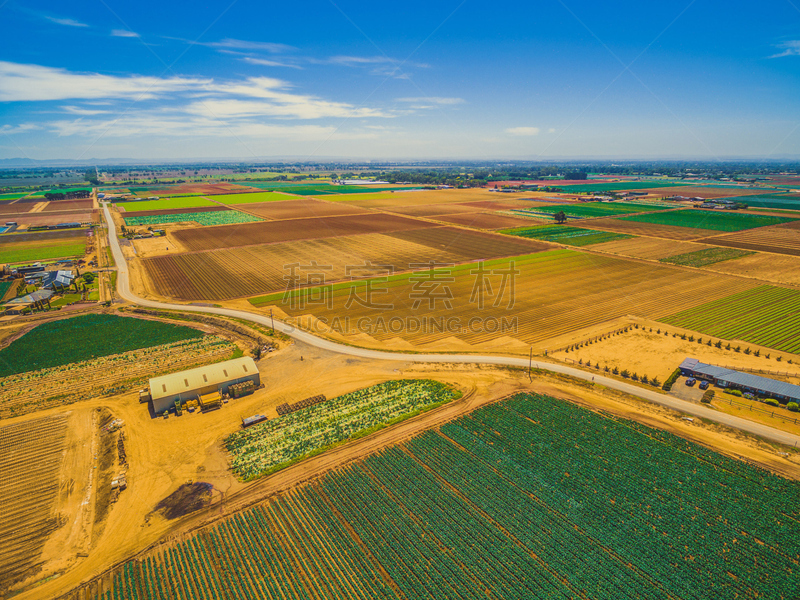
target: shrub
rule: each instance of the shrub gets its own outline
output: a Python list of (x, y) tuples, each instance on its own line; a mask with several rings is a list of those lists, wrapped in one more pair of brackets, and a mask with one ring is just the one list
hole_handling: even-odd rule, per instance
[(647, 384), (649, 383), (649, 378), (645, 375), (643, 375), (640, 380), (642, 383)]
[(693, 335), (689, 335), (688, 337), (688, 341), (693, 342), (695, 341), (695, 339)]
[(751, 354), (751, 350), (748, 346), (747, 348), (745, 348), (744, 352), (746, 355), (750, 355)]
[(726, 391), (728, 392), (726, 393), (733, 395), (733, 396), (742, 397), (742, 395), (743, 395), (741, 391), (736, 389), (731, 389)]
[(780, 405), (778, 401), (776, 399), (772, 398), (768, 398), (763, 402), (768, 405), (774, 407), (779, 407)]
[(737, 346), (735, 349), (735, 352), (741, 352), (741, 346)]
[(619, 371), (617, 367), (614, 367), (614, 368), (612, 372), (614, 375), (618, 375), (619, 373)]
[(661, 383), (657, 377), (655, 377), (650, 380), (650, 384), (655, 387), (657, 387), (661, 385)]
[(793, 412), (797, 412), (800, 411), (800, 405), (796, 402), (789, 402), (787, 405), (788, 410)]
[(723, 348), (722, 347), (722, 341), (719, 341), (715, 343), (715, 347), (719, 349)]
[(728, 343), (725, 348), (727, 350), (731, 350), (731, 346), (730, 343)]
[(768, 359), (770, 358), (770, 354), (769, 353), (765, 355), (765, 358)]
[(701, 402), (709, 404), (712, 400), (713, 399), (715, 394), (714, 390), (709, 389), (704, 393), (702, 399), (701, 397)]
[(707, 346), (711, 347), (712, 345), (712, 344), (711, 340), (709, 340), (708, 339)]
[(760, 356), (760, 352), (759, 350), (755, 350), (754, 355), (755, 357), (759, 357)]
[(659, 334), (661, 334), (661, 332), (660, 328), (658, 328), (656, 333)]
[(630, 378), (630, 372), (626, 369), (625, 369), (621, 371), (620, 375), (624, 378)]
[(782, 359), (782, 357), (781, 356), (777, 356), (776, 359), (776, 360), (780, 362)]
[(631, 379), (634, 381), (639, 381), (639, 376), (635, 372), (631, 375)]
[(663, 391), (670, 391), (672, 386), (677, 380), (681, 373), (678, 367), (668, 378), (664, 383), (662, 387)]

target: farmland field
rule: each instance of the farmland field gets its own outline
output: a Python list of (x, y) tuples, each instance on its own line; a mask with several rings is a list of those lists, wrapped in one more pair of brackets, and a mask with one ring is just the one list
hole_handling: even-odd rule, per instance
[(720, 233), (709, 229), (695, 229), (684, 227), (662, 225), (629, 221), (621, 218), (601, 218), (592, 220), (590, 224), (592, 228), (638, 236), (662, 238), (676, 240), (692, 240)]
[(789, 255), (800, 256), (800, 227), (794, 222), (786, 225), (752, 230), (700, 240), (722, 246), (751, 250), (770, 252)]
[(666, 205), (625, 202), (594, 202), (582, 203), (540, 206), (528, 210), (534, 213), (542, 213), (553, 215), (562, 211), (569, 217), (581, 218), (602, 217), (652, 211), (662, 211), (672, 208)]
[(307, 217), (337, 216), (364, 213), (365, 209), (342, 203), (335, 204), (330, 202), (325, 202), (309, 198), (288, 200), (280, 202), (273, 202), (249, 204), (245, 207), (247, 211), (269, 219), (280, 220)]
[(11, 264), (71, 257), (81, 257), (84, 255), (86, 246), (85, 241), (65, 240), (58, 242), (60, 243), (51, 242), (39, 245), (25, 244), (0, 245), (0, 264)]
[(164, 198), (157, 200), (131, 201), (118, 204), (124, 207), (126, 212), (177, 209), (185, 209), (208, 206), (215, 206), (216, 204), (210, 200), (202, 197), (180, 197), (176, 198)]
[(88, 211), (66, 211), (44, 212), (34, 212), (3, 214), (2, 218), (3, 222), (10, 221), (17, 221), (20, 226), (26, 226), (55, 225), (66, 222), (90, 223), (96, 220), (96, 210)]
[(389, 381), (349, 393), (231, 434), (223, 442), (231, 457), (231, 468), (240, 480), (249, 480), (268, 474), (348, 439), (431, 408), (454, 398), (457, 394), (445, 384), (429, 380)]
[(163, 215), (180, 214), (188, 212), (196, 213), (203, 212), (228, 211), (232, 210), (231, 208), (224, 206), (218, 205), (203, 207), (197, 207), (190, 209), (179, 208), (175, 209), (156, 210), (144, 211), (126, 211), (124, 205), (118, 205), (118, 209), (124, 218), (133, 217), (152, 216)]
[(797, 195), (781, 194), (760, 194), (756, 195), (752, 195), (733, 197), (729, 199), (744, 203), (751, 207), (757, 207), (783, 209), (796, 210), (800, 210), (800, 199)]
[(761, 286), (757, 288), (733, 294), (725, 298), (691, 308), (661, 319), (665, 323), (726, 339), (735, 339), (792, 353), (800, 352), (800, 291), (770, 286)]
[(0, 377), (65, 365), (90, 359), (177, 341), (200, 338), (204, 333), (189, 327), (160, 322), (106, 314), (89, 314), (41, 324), (0, 351)]
[(765, 253), (755, 253), (749, 256), (733, 261), (720, 263), (713, 265), (712, 270), (728, 274), (752, 277), (768, 282), (772, 282), (781, 284), (800, 285), (800, 256), (780, 255)]
[[(320, 296), (321, 290), (300, 290), (289, 298), (282, 293), (250, 299), (252, 305), (264, 307), (273, 306), (287, 314), (294, 324), (303, 327), (303, 321), (296, 318), (310, 313), (330, 326), (313, 325), (318, 332), (336, 332), (347, 339), (347, 334), (366, 333), (379, 342), (399, 337), (415, 346), (455, 339), (469, 345), (492, 342), (509, 337), (546, 348), (547, 340), (628, 315), (655, 318), (667, 316), (680, 308), (692, 307), (755, 286), (754, 282), (715, 275), (696, 280), (693, 273), (621, 259), (566, 250), (552, 250), (531, 255), (486, 261), (483, 276), (479, 272), (479, 265), (471, 264), (398, 275), (373, 287), (386, 289), (372, 298), (375, 303), (389, 304), (392, 308), (381, 312), (348, 302), (352, 294), (364, 296), (366, 283), (360, 282), (333, 285), (329, 292), (329, 304), (302, 302)], [(485, 308), (479, 311), (479, 277), (490, 282), (492, 291), (484, 295)], [(503, 287), (502, 273), (511, 271), (516, 270), (514, 293)], [(470, 329), (469, 322), (475, 315), (485, 319), (485, 326)], [(500, 330), (500, 318), (511, 323), (511, 330)], [(425, 290), (432, 286), (440, 295), (426, 296)]]
[(683, 266), (702, 267), (721, 262), (741, 258), (754, 253), (750, 252), (727, 248), (709, 248), (681, 254), (673, 255), (660, 259), (661, 262)]
[(291, 599), (394, 598), (398, 599), (577, 598), (596, 600), (746, 598), (796, 598), (800, 592), (795, 565), (800, 549), (793, 527), (799, 485), (656, 429), (601, 415), (548, 396), (518, 394), (280, 495), (114, 568), (90, 588), (97, 600), (124, 598), (248, 598)]
[(114, 395), (146, 386), (150, 377), (229, 359), (239, 347), (217, 336), (206, 335), (201, 337), (145, 347), (129, 351), (13, 375), (0, 378), (0, 418), (9, 418), (93, 398)]
[(701, 229), (717, 231), (732, 232), (790, 222), (794, 219), (782, 217), (756, 215), (732, 212), (724, 212), (708, 210), (699, 210), (691, 209), (620, 217), (620, 220), (641, 223), (648, 223), (667, 226), (676, 226), (695, 229)]
[(299, 273), (306, 274), (313, 260), (332, 269), (323, 271), (327, 282), (348, 279), (347, 266), (364, 265), (366, 260), (375, 265), (392, 265), (396, 271), (409, 270), (409, 264), (434, 260), (441, 263), (459, 263), (488, 257), (509, 256), (545, 249), (545, 245), (447, 227), (437, 227), (417, 230), (335, 237), (325, 239), (305, 240), (146, 258), (142, 261), (145, 270), (161, 294), (185, 300), (218, 300), (264, 293), (284, 289), (291, 271), (284, 266), (294, 263), (308, 266)]
[(470, 206), (460, 203), (446, 203), (442, 204), (411, 205), (407, 206), (392, 207), (392, 212), (418, 217), (426, 217), (439, 215), (465, 213), (478, 213), (483, 210), (479, 207)]
[(648, 190), (652, 188), (660, 188), (668, 186), (672, 187), (681, 186), (682, 184), (669, 181), (637, 182), (619, 182), (607, 183), (603, 182), (593, 183), (586, 183), (562, 185), (557, 180), (545, 183), (547, 184), (556, 187), (561, 187), (566, 193), (604, 192), (617, 191), (635, 191)]
[(43, 210), (43, 212), (62, 211), (78, 210), (85, 211), (93, 208), (93, 201), (90, 197), (86, 199), (63, 200), (51, 201)]
[(221, 211), (187, 212), (180, 213), (144, 216), (125, 216), (124, 220), (127, 226), (145, 226), (169, 223), (190, 222), (195, 222), (201, 226), (207, 226), (228, 225), (240, 223), (260, 222), (262, 219), (252, 215), (235, 210)]
[(223, 226), (212, 229), (189, 229), (176, 231), (173, 236), (181, 245), (191, 251), (218, 249), (257, 244), (282, 242), (303, 239), (321, 239), (331, 237), (367, 233), (382, 233), (394, 231), (435, 227), (436, 224), (400, 216), (381, 213), (297, 219)]
[(250, 192), (252, 193), (229, 194), (215, 196), (215, 200), (224, 204), (233, 205), (251, 203), (261, 203), (279, 201), (286, 201), (295, 199), (294, 196), (285, 193), (277, 192)]
[(577, 246), (583, 246), (630, 238), (631, 236), (610, 232), (599, 231), (561, 225), (543, 225), (543, 226), (502, 230), (504, 234)]
[(437, 221), (470, 227), (493, 230), (504, 228), (516, 227), (528, 224), (532, 224), (539, 221), (535, 218), (516, 217), (505, 214), (480, 212), (476, 213), (438, 215), (429, 218)]
[(39, 557), (50, 533), (59, 526), (59, 516), (54, 509), (59, 493), (59, 471), (62, 462), (67, 428), (67, 418), (62, 414), (0, 427), (0, 504), (3, 508), (0, 514), (0, 590), (9, 590), (14, 582), (21, 578), (39, 562)]
[(687, 253), (714, 247), (708, 245), (691, 242), (683, 242), (675, 240), (654, 239), (654, 238), (626, 236), (626, 239), (618, 240), (596, 245), (592, 250), (636, 258), (655, 260), (671, 256), (676, 253)]

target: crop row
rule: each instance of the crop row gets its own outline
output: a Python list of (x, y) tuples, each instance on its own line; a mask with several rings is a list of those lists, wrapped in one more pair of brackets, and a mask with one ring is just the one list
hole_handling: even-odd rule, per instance
[(562, 243), (574, 246), (584, 246), (629, 238), (633, 236), (623, 234), (559, 225), (545, 225), (536, 227), (527, 227), (505, 230), (501, 233), (528, 238)]
[(146, 226), (160, 224), (186, 222), (195, 222), (202, 226), (228, 225), (232, 224), (262, 221), (264, 219), (236, 210), (189, 212), (182, 213), (126, 217), (124, 218), (126, 226)]

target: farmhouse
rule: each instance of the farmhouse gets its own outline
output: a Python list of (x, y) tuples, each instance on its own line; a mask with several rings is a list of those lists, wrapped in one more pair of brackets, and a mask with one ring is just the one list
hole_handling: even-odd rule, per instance
[(236, 359), (149, 379), (149, 389), (154, 411), (159, 414), (173, 407), (179, 399), (182, 403), (191, 399), (200, 399), (202, 395), (217, 393), (222, 394), (227, 392), (229, 387), (233, 384), (252, 380), (255, 386), (260, 385), (260, 375), (254, 360), (250, 357), (242, 357)]
[(800, 386), (734, 370), (702, 363), (693, 358), (686, 358), (679, 366), (682, 375), (709, 381), (719, 387), (737, 389), (764, 397), (769, 397), (784, 402), (800, 402)]

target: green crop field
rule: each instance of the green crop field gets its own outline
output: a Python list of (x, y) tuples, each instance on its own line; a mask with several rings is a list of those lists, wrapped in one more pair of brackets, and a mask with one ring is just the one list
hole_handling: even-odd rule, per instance
[(634, 237), (630, 235), (586, 229), (561, 225), (545, 225), (536, 227), (526, 227), (503, 230), (499, 233), (522, 237), (561, 243), (574, 246), (583, 246)]
[(733, 197), (727, 199), (746, 204), (750, 207), (759, 208), (769, 208), (795, 210), (800, 210), (800, 196), (795, 196), (784, 194), (761, 194), (757, 195)]
[(199, 197), (177, 197), (175, 198), (167, 198), (156, 200), (148, 200), (119, 203), (118, 206), (123, 206), (126, 212), (132, 212), (158, 210), (179, 209), (185, 209), (208, 206), (213, 206), (218, 205), (207, 198)]
[(243, 223), (259, 221), (264, 220), (257, 217), (240, 211), (232, 210), (225, 210), (221, 211), (199, 212), (190, 212), (175, 214), (154, 215), (133, 217), (127, 217), (124, 219), (127, 226), (146, 226), (159, 224), (185, 222), (192, 221), (197, 223), (202, 226), (210, 226)]
[(722, 212), (711, 210), (691, 209), (620, 217), (621, 220), (662, 225), (730, 232), (734, 232), (754, 228), (789, 222), (797, 219), (784, 217), (768, 216), (731, 212)]
[(797, 562), (800, 557), (800, 539), (797, 534), (799, 484), (661, 431), (600, 414), (548, 396), (518, 394), (512, 398), (484, 408), (272, 498), (117, 566), (108, 578), (111, 589), (92, 597), (98, 600), (125, 598), (234, 598), (303, 599), (484, 600), (488, 598), (621, 600), (766, 598), (791, 599), (800, 597)]
[(200, 338), (205, 334), (193, 328), (154, 321), (104, 314), (89, 314), (41, 324), (0, 350), (0, 377), (64, 365), (95, 358), (183, 340)]
[(16, 281), (0, 281), (0, 299), (4, 298), (6, 294), (12, 286), (16, 285)]
[(0, 248), (0, 263), (5, 264), (12, 264), (61, 258), (84, 256), (85, 250), (85, 241), (75, 242), (74, 239), (55, 242), (51, 242), (45, 245), (27, 246), (16, 248), (12, 245), (7, 245)]
[(288, 193), (272, 192), (253, 192), (249, 193), (215, 195), (214, 199), (223, 204), (236, 205), (250, 203), (260, 203), (278, 201), (296, 200), (296, 198)]
[(726, 339), (736, 339), (793, 353), (800, 352), (800, 291), (796, 290), (771, 286), (762, 286), (742, 292), (677, 313), (660, 320), (665, 323)]
[(579, 218), (600, 217), (605, 217), (650, 211), (661, 211), (672, 208), (668, 205), (624, 202), (589, 202), (587, 203), (576, 203), (560, 205), (541, 206), (517, 210), (512, 212), (553, 215), (562, 211), (569, 217)]
[(393, 422), (452, 399), (455, 394), (450, 388), (438, 382), (427, 380), (404, 380), (386, 382), (347, 394), (232, 434), (224, 442), (231, 455), (231, 468), (241, 480), (249, 480), (275, 471), (331, 446), (385, 424)]
[(702, 250), (676, 255), (660, 259), (660, 262), (684, 266), (701, 267), (729, 260), (735, 259), (754, 254), (756, 252), (727, 248), (708, 248)]
[(558, 181), (553, 181), (550, 185), (556, 187), (560, 187), (567, 193), (602, 192), (623, 191), (630, 191), (644, 190), (652, 188), (660, 188), (685, 185), (671, 181), (643, 182), (624, 182), (573, 184), (560, 185)]

